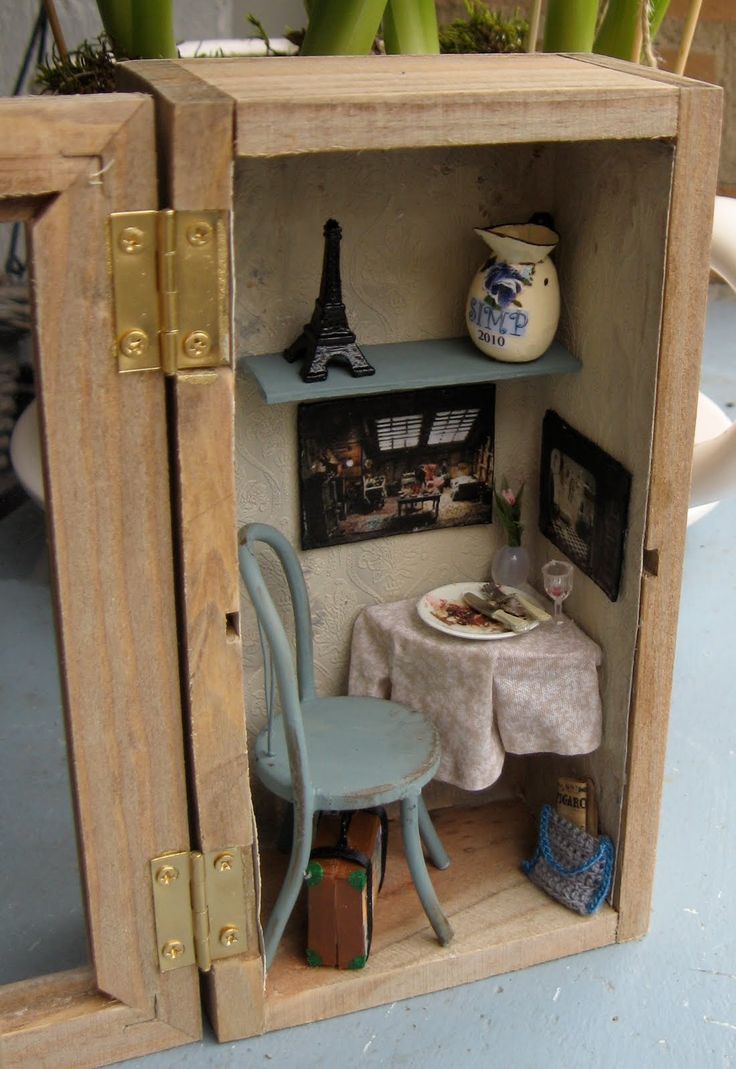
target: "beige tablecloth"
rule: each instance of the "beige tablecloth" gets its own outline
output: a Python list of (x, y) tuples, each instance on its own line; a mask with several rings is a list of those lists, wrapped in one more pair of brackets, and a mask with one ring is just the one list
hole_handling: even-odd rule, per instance
[(388, 698), (428, 713), (436, 723), (442, 741), (442, 758), (437, 778), (468, 790), (479, 790), (492, 784), (501, 773), (505, 753), (552, 752), (565, 755), (590, 753), (600, 745), (602, 721), (597, 669), (602, 659), (600, 648), (569, 620), (558, 626), (547, 625), (510, 639), (483, 641), (456, 638), (433, 629), (419, 618), (414, 600), (372, 606), (362, 611), (355, 622), (351, 651), (349, 693)]

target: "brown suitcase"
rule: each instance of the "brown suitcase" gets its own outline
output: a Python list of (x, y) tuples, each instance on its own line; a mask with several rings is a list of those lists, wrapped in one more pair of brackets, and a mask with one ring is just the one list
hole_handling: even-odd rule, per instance
[(318, 823), (307, 873), (308, 895), (308, 933), (306, 957), (310, 966), (329, 965), (344, 969), (359, 969), (365, 965), (369, 955), (372, 936), (374, 910), (384, 871), (386, 843), (386, 814), (374, 811), (358, 811), (354, 813), (322, 814)]

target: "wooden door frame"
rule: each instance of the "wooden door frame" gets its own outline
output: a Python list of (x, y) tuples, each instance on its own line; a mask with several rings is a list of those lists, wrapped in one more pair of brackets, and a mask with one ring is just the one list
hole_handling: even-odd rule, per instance
[[(265, 967), (258, 924), (257, 892), (259, 880), (256, 834), (251, 801), (242, 666), (234, 449), (235, 373), (231, 339), (220, 344), (229, 361), (227, 367), (179, 372), (172, 380), (171, 454), (175, 489), (174, 521), (180, 534), (178, 552), (179, 603), (182, 639), (184, 716), (190, 731), (190, 787), (198, 847), (206, 852), (224, 843), (241, 850), (247, 921), (241, 954), (214, 962), (204, 986), (208, 1015), (220, 1043), (265, 1031)], [(156, 108), (161, 207), (179, 210), (217, 210), (231, 215), (233, 199), (234, 139), (234, 100), (172, 61), (148, 61), (119, 65), (116, 81), (121, 90), (152, 93)]]
[(0, 990), (0, 1062), (5, 1069), (83, 1069), (194, 1041), (202, 1034), (198, 978), (195, 967), (159, 973), (148, 860), (162, 853), (189, 849), (173, 565), (165, 386), (160, 372), (121, 375), (117, 372), (107, 240), (107, 216), (114, 211), (157, 208), (153, 105), (149, 97), (122, 95), (57, 99), (25, 98), (0, 101), (0, 220), (26, 220), (31, 251), (35, 341), (50, 552), (64, 708), (90, 944), (91, 966), (9, 985)]
[(615, 70), (635, 71), (639, 77), (679, 87), (678, 117), (666, 249), (665, 285), (660, 330), (660, 357), (656, 388), (651, 469), (643, 553), (639, 629), (631, 697), (625, 794), (615, 898), (619, 916), (617, 942), (642, 938), (648, 930), (651, 914), (677, 637), (677, 624), (684, 563), (691, 471), (707, 301), (713, 209), (717, 185), (723, 94), (719, 87), (607, 57), (573, 56), (576, 60)]

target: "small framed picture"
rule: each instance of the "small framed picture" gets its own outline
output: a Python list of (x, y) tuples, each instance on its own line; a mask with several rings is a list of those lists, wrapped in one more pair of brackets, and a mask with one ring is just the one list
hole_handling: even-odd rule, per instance
[(436, 388), (301, 404), (298, 409), (298, 434), (302, 549), (310, 549), (406, 533), (491, 523), (495, 394), (494, 385)]
[(628, 519), (631, 475), (623, 466), (590, 440), (579, 433), (551, 410), (544, 416), (540, 473), (540, 529), (575, 565), (601, 587), (611, 601), (618, 600)]

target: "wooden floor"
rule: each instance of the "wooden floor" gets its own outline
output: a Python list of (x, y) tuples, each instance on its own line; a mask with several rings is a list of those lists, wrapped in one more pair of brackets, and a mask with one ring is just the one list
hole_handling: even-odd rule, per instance
[[(433, 817), (453, 864), (442, 873), (429, 867), (435, 888), (456, 933), (448, 948), (438, 944), (418, 900), (403, 857), (400, 827), (391, 821), (386, 879), (376, 908), (372, 952), (366, 968), (356, 972), (306, 966), (304, 957), (306, 927), (304, 901), (297, 907), (267, 979), (266, 1031), (321, 1019), (449, 987), (615, 942), (617, 915), (607, 904), (594, 917), (582, 918), (549, 899), (520, 872), (520, 861), (532, 854), (535, 834), (527, 809), (517, 802), (499, 802), (483, 807), (444, 810)], [(265, 914), (280, 883), (286, 859), (261, 845)]]

